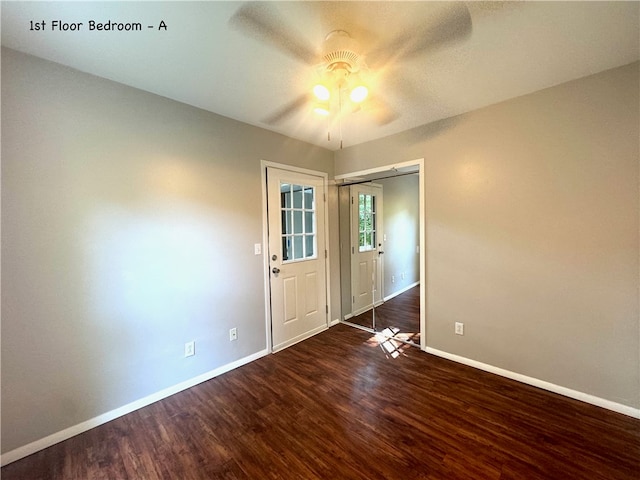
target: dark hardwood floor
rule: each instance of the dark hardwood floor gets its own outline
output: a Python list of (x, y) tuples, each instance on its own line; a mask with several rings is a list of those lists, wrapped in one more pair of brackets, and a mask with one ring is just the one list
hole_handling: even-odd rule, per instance
[[(383, 331), (390, 336), (420, 345), (420, 287), (416, 286), (389, 300), (375, 308), (375, 331)], [(372, 328), (373, 324), (373, 311), (370, 310), (348, 320), (349, 322), (366, 327)]]
[(436, 357), (404, 345), (392, 355), (366, 331), (340, 325), (276, 354), (261, 359), (2, 468), (2, 480), (73, 479), (525, 479), (638, 479), (640, 470), (640, 421)]

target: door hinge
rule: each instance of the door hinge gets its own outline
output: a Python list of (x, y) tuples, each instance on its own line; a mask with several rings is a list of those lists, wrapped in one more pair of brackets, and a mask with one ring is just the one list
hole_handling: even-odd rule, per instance
[(327, 304), (326, 306), (326, 311), (327, 315), (329, 313), (329, 309)]
[(353, 296), (352, 299), (352, 303), (355, 303), (355, 296)]
[(352, 195), (351, 199), (351, 203), (353, 206), (354, 202), (354, 198)]
[(325, 203), (327, 199), (326, 197), (326, 193), (323, 193), (323, 198)]
[(355, 252), (354, 247), (352, 247), (352, 254), (356, 253)]
[(324, 252), (325, 259), (327, 259), (328, 258), (328, 254), (326, 249)]

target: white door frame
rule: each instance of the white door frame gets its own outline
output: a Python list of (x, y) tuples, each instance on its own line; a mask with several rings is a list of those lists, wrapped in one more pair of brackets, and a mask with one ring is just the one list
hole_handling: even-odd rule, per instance
[(426, 311), (426, 241), (425, 192), (424, 158), (417, 159), (399, 163), (395, 163), (369, 169), (342, 174), (335, 176), (335, 180), (347, 179), (351, 177), (355, 177), (364, 176), (396, 169), (406, 168), (412, 166), (418, 166), (419, 180), (419, 239), (420, 251), (419, 255), (420, 267), (420, 346), (421, 350), (426, 351), (426, 332), (427, 328)]
[(293, 166), (265, 160), (261, 160), (262, 205), (262, 247), (265, 305), (265, 330), (267, 350), (273, 354), (272, 334), (271, 295), (270, 283), (269, 256), (268, 244), (269, 246), (268, 225), (267, 196), (267, 169), (270, 167), (289, 171), (295, 173), (300, 173), (317, 176), (322, 178), (324, 194), (325, 194), (324, 205), (325, 210), (324, 221), (324, 225), (325, 247), (327, 254), (324, 261), (326, 298), (329, 312), (326, 317), (327, 329), (330, 325), (330, 313), (332, 309), (330, 293), (330, 272), (328, 267), (330, 263), (329, 226), (328, 197), (328, 173)]

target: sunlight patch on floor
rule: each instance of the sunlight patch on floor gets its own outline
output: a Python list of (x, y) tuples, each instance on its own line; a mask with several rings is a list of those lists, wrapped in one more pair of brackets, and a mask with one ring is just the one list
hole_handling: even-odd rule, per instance
[(389, 327), (377, 333), (367, 340), (367, 344), (375, 347), (379, 347), (387, 358), (395, 359), (401, 356), (406, 356), (405, 350), (413, 347), (399, 340), (399, 339), (406, 336), (408, 340), (417, 334), (402, 334), (398, 328), (393, 327)]

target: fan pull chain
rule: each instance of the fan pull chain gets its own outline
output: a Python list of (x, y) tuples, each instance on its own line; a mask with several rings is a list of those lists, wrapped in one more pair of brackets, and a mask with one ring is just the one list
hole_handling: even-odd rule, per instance
[(330, 115), (327, 115), (327, 141), (329, 142), (331, 141), (330, 130)]
[(339, 105), (339, 111), (338, 115), (339, 123), (340, 148), (342, 150), (343, 146), (343, 142), (342, 121), (342, 89), (340, 88), (338, 89)]

